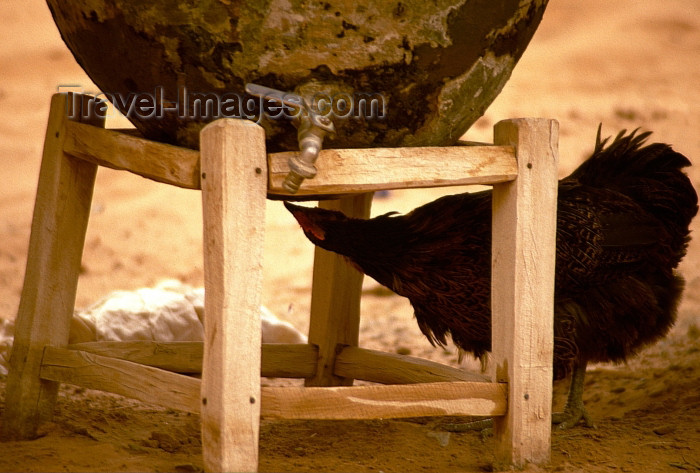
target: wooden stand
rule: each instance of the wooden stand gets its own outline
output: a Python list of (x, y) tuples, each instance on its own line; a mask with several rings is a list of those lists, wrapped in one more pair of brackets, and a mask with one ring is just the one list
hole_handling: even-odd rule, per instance
[[(317, 177), (304, 183), (300, 193), (307, 195), (348, 195), (321, 205), (340, 209), (353, 216), (368, 217), (373, 190), (482, 183), (494, 185), (493, 290), (493, 380), (422, 359), (358, 348), (361, 276), (335, 255), (317, 249), (314, 268), (309, 345), (262, 345), (259, 316), (266, 197), (286, 195), (281, 184), (287, 172), (288, 153), (266, 154), (263, 130), (251, 122), (224, 118), (210, 124), (201, 132), (201, 152), (156, 143), (124, 133), (68, 119), (69, 113), (84, 97), (56, 93), (52, 100), (37, 194), (24, 287), (17, 318), (2, 430), (4, 439), (32, 439), (41, 423), (51, 418), (59, 381), (111, 392), (164, 406), (201, 414), (204, 463), (208, 471), (257, 471), (259, 416), (302, 419), (357, 419), (451, 415), (495, 416), (498, 465), (548, 462), (550, 452), (553, 314), (558, 126), (554, 120), (524, 119), (503, 121), (495, 126), (495, 146), (345, 150), (323, 150)], [(205, 343), (98, 342), (67, 346), (83, 246), (97, 165), (127, 170), (164, 183), (201, 190), (204, 216)], [(260, 387), (260, 375), (306, 378), (306, 387)], [(385, 385), (351, 386), (353, 379), (364, 379)], [(202, 372), (202, 381), (181, 374)]]

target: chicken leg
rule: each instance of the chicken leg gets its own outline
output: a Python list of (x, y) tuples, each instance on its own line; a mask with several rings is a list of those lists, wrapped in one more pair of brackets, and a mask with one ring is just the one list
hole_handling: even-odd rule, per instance
[(583, 401), (583, 392), (587, 361), (585, 360), (579, 360), (573, 370), (567, 401), (563, 412), (552, 414), (552, 424), (558, 424), (558, 429), (567, 429), (576, 425), (583, 420), (584, 425), (593, 428), (597, 428), (585, 408)]

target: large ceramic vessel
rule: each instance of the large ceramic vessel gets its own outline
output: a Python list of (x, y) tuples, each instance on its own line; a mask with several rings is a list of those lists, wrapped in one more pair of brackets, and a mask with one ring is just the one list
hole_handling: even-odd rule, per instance
[[(547, 0), (413, 0), (391, 1), (349, 0), (204, 0), (200, 1), (164, 0), (46, 0), (64, 40), (92, 80), (147, 138), (197, 148), (200, 127), (217, 116), (243, 116), (250, 97), (245, 94), (245, 83), (255, 83), (301, 95), (319, 104), (335, 123), (336, 137), (325, 141), (324, 147), (351, 147), (445, 145), (453, 142), (477, 120), (500, 92), (540, 23)], [(269, 149), (297, 149), (296, 129), (285, 116), (276, 120), (267, 108), (261, 113), (258, 102), (253, 113), (266, 129)], [(208, 111), (197, 107), (208, 97), (212, 108)]]

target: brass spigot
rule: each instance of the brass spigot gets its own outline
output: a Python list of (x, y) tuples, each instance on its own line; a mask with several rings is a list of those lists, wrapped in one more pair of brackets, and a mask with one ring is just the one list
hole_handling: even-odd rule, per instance
[(283, 183), (283, 188), (292, 194), (296, 194), (304, 180), (313, 178), (317, 172), (315, 164), (321, 150), (324, 138), (335, 134), (335, 128), (331, 119), (316, 112), (304, 97), (255, 84), (250, 83), (246, 85), (246, 92), (252, 95), (279, 102), (283, 105), (299, 110), (293, 122), (298, 130), (298, 140), (300, 153), (289, 158), (288, 164), (290, 169)]

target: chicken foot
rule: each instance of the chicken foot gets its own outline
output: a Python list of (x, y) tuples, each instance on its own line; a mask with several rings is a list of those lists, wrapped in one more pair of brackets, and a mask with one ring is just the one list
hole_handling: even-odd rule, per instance
[[(560, 430), (565, 430), (578, 425), (582, 420), (585, 427), (597, 428), (586, 410), (583, 401), (584, 382), (587, 362), (584, 360), (577, 363), (573, 371), (566, 404), (563, 412), (552, 414), (552, 424), (557, 425)], [(464, 423), (454, 423), (442, 425), (442, 429), (452, 432), (482, 431), (482, 436), (487, 436), (491, 434), (493, 430), (493, 419), (482, 420)]]

